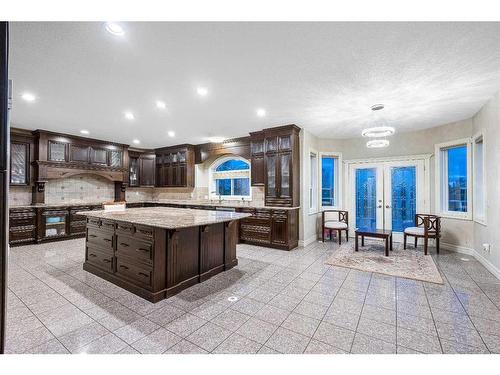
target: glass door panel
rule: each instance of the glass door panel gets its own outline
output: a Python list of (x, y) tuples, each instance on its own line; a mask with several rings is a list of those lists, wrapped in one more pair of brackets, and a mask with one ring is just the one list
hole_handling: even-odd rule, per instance
[(282, 154), (280, 157), (280, 166), (281, 170), (280, 179), (280, 196), (283, 197), (289, 197), (290, 195), (290, 154)]
[(267, 155), (267, 172), (266, 170), (267, 176), (267, 196), (271, 197), (275, 197), (276, 195), (276, 155)]
[(377, 168), (361, 168), (355, 170), (355, 196), (356, 218), (356, 228), (373, 230), (377, 228)]
[(391, 167), (391, 203), (387, 204), (392, 212), (391, 218), (392, 230), (398, 232), (402, 232), (408, 227), (414, 226), (414, 219), (417, 207), (416, 186), (416, 166), (405, 166), (401, 167)]

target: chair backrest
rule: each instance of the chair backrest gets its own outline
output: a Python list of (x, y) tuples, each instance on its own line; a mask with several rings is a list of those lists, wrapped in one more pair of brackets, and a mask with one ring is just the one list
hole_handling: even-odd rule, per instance
[(324, 223), (330, 221), (342, 222), (348, 225), (348, 211), (338, 210), (326, 210), (322, 212), (322, 222)]
[(426, 233), (434, 233), (438, 234), (440, 233), (441, 225), (440, 217), (436, 215), (428, 214), (416, 214), (415, 217), (415, 222), (416, 226), (423, 226)]

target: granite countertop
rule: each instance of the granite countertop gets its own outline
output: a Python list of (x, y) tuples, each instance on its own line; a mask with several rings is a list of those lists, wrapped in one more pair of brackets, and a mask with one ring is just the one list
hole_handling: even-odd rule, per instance
[[(265, 206), (258, 204), (252, 204), (252, 202), (245, 201), (245, 204), (238, 201), (221, 201), (223, 202), (204, 200), (177, 200), (169, 199), (167, 200), (156, 200), (158, 201), (151, 200), (147, 201), (127, 202), (133, 204), (133, 203), (172, 204), (176, 204), (198, 206), (212, 206), (216, 207), (239, 208), (273, 209), (280, 210), (293, 210), (301, 208), (299, 207), (289, 207)], [(97, 206), (103, 204), (103, 202), (80, 202), (76, 203), (45, 204), (15, 205), (8, 207), (13, 209), (32, 208), (44, 208), (67, 207), (71, 207), (91, 205)]]
[(79, 215), (90, 217), (113, 220), (135, 224), (157, 227), (167, 229), (175, 229), (226, 222), (241, 219), (252, 215), (248, 213), (241, 213), (222, 211), (187, 209), (165, 207), (152, 207), (148, 208), (129, 208), (124, 211), (118, 212), (106, 212), (102, 210), (96, 211), (88, 211), (78, 212)]

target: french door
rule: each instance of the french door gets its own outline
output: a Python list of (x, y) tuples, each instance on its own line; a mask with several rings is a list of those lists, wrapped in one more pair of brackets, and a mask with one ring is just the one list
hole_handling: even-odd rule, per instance
[(396, 241), (401, 240), (404, 229), (410, 226), (414, 226), (414, 217), (417, 212), (427, 212), (429, 204), (428, 193), (425, 188), (428, 177), (426, 173), (426, 164), (424, 160), (404, 160), (400, 161), (383, 161), (375, 162), (351, 163), (349, 169), (350, 195), (351, 199), (350, 210), (350, 219), (356, 221), (352, 224), (357, 228), (372, 229), (383, 229), (392, 230)]

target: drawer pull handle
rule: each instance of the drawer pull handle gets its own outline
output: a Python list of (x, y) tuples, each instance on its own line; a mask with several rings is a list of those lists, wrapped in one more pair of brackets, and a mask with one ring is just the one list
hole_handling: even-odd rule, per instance
[(107, 263), (111, 263), (111, 260), (109, 259), (103, 259), (103, 262)]
[(140, 251), (149, 253), (149, 249), (139, 248), (138, 247), (137, 251)]
[(149, 278), (149, 275), (145, 273), (141, 272), (139, 272), (138, 275), (148, 278)]
[(122, 265), (120, 265), (120, 268), (127, 270), (129, 269), (129, 267)]
[(130, 245), (126, 243), (120, 243), (121, 246), (125, 247), (129, 247)]
[(98, 257), (94, 254), (89, 254), (89, 257)]
[(104, 238), (103, 240), (107, 242), (112, 242), (112, 239)]
[(94, 238), (98, 237), (96, 236), (98, 235), (89, 234), (89, 237)]

